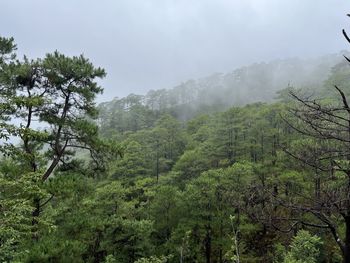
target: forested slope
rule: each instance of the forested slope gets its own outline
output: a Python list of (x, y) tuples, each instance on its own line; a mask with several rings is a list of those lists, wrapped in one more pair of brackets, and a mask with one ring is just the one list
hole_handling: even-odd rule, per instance
[(324, 81), (328, 78), (333, 67), (344, 60), (343, 55), (348, 53), (344, 51), (338, 54), (328, 55), (316, 58), (304, 59), (295, 58), (291, 59), (282, 59), (269, 62), (268, 63), (262, 62), (239, 68), (226, 74), (218, 73), (199, 79), (186, 81), (177, 86), (170, 89), (151, 90), (145, 95), (139, 95), (131, 94), (124, 98), (116, 98), (109, 102), (102, 103), (100, 106), (100, 115), (104, 122), (110, 118), (107, 114), (112, 114), (115, 110), (131, 108), (135, 105), (142, 105), (153, 111), (161, 111), (168, 110), (179, 119), (184, 120), (190, 119), (199, 113), (208, 113), (225, 110), (232, 106), (240, 106), (251, 103), (258, 102), (273, 102), (276, 98), (276, 92), (284, 89), (289, 86), (312, 89), (321, 87)]
[[(101, 104), (99, 116), (93, 99), (101, 91), (94, 79), (104, 76), (104, 70), (95, 67), (84, 57), (67, 57), (56, 52), (38, 60), (15, 60), (13, 40), (1, 38), (1, 123), (0, 202), (0, 262), (135, 262), (139, 263), (176, 262), (341, 262), (348, 259), (350, 249), (349, 188), (349, 108), (347, 102), (349, 96), (350, 72), (346, 62), (338, 64), (339, 56), (325, 57), (311, 61), (289, 60), (253, 65), (225, 75), (216, 75), (206, 79), (190, 82), (170, 90), (153, 91), (144, 96), (133, 95)], [(32, 126), (30, 122), (38, 119), (48, 127), (42, 131)], [(11, 144), (10, 136), (18, 137), (21, 144)], [(21, 125), (15, 125), (10, 118), (22, 119)]]

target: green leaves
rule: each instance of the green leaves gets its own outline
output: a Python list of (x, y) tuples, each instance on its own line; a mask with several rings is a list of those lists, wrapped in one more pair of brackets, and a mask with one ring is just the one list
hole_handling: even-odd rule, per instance
[(294, 238), (290, 246), (290, 250), (287, 254), (283, 262), (286, 263), (314, 263), (319, 262), (319, 258), (321, 253), (320, 249), (322, 244), (322, 242), (320, 238), (316, 236), (311, 235), (308, 231), (300, 230)]
[[(121, 154), (120, 148), (116, 150), (107, 143), (101, 141), (98, 137), (98, 129), (96, 124), (91, 121), (97, 116), (97, 110), (94, 101), (96, 95), (102, 93), (102, 88), (97, 85), (96, 78), (103, 78), (106, 74), (103, 69), (94, 67), (92, 63), (83, 56), (68, 57), (56, 51), (51, 54), (47, 54), (44, 59), (30, 60), (26, 57), (6, 66), (6, 70), (1, 72), (0, 83), (2, 89), (0, 103), (3, 112), (2, 117), (0, 137), (7, 140), (12, 136), (17, 137), (23, 145), (22, 150), (28, 157), (28, 167), (35, 170), (40, 163), (38, 157), (39, 144), (47, 151), (43, 155), (50, 164), (43, 175), (43, 180), (47, 179), (53, 172), (56, 167), (72, 149), (84, 149), (91, 152), (92, 159), (101, 166), (104, 161), (100, 157), (114, 152)], [(3, 47), (3, 54), (9, 51), (13, 40), (1, 39)], [(11, 153), (21, 155), (19, 151)], [(8, 151), (12, 147), (7, 147)]]
[(15, 58), (15, 54), (14, 52), (16, 49), (16, 45), (13, 38), (8, 38), (0, 37), (0, 69), (2, 68), (1, 65), (2, 64), (7, 61)]
[(27, 173), (21, 174), (16, 169), (15, 163), (8, 161), (2, 161), (0, 165), (0, 183), (1, 187), (0, 196), (0, 258), (1, 262), (12, 262), (12, 260), (20, 257), (26, 253), (25, 246), (31, 239), (31, 235), (33, 228), (31, 214), (34, 209), (33, 198), (39, 196), (44, 199), (47, 195), (41, 184), (37, 184), (40, 182), (40, 174)]
[(174, 257), (171, 255), (169, 256), (162, 256), (160, 257), (152, 256), (148, 258), (142, 258), (134, 262), (135, 263), (165, 263), (170, 262), (168, 261)]
[[(246, 101), (257, 101), (257, 87), (271, 83), (271, 71), (260, 65), (238, 70), (226, 76), (216, 75), (199, 82), (189, 81), (172, 90), (150, 91), (146, 96), (132, 95), (101, 104), (97, 109), (94, 98), (103, 91), (96, 80), (106, 75), (104, 70), (95, 66), (84, 56), (66, 56), (56, 51), (40, 59), (15, 59), (13, 39), (0, 38), (0, 152), (2, 157), (0, 165), (0, 262), (134, 262), (138, 263), (191, 262), (243, 262), (272, 261), (273, 243), (282, 244), (275, 254), (280, 262), (309, 262), (326, 261), (335, 255), (339, 256), (335, 242), (340, 242), (344, 229), (344, 207), (348, 205), (346, 192), (349, 167), (348, 155), (339, 155), (339, 151), (348, 152), (347, 144), (301, 137), (280, 119), (280, 115), (291, 102), (286, 96), (287, 89), (280, 93), (281, 104), (256, 103), (207, 115), (227, 107), (233, 101), (240, 103), (246, 91), (237, 88), (234, 95), (227, 85), (247, 86), (252, 94)], [(325, 250), (325, 259), (319, 259), (321, 239), (301, 230), (295, 238), (285, 233), (301, 227), (306, 228), (311, 226), (320, 227), (318, 232), (331, 252)], [(338, 114), (343, 108), (331, 108), (335, 100), (331, 99), (322, 100), (322, 109), (331, 114)], [(324, 129), (333, 129), (328, 136), (347, 135), (348, 129), (335, 130), (332, 115)], [(333, 78), (344, 84), (349, 80), (344, 67), (339, 67)], [(326, 227), (340, 233), (335, 241), (327, 237)], [(305, 162), (301, 165), (291, 159), (287, 149), (295, 151), (294, 157), (303, 158)], [(346, 112), (337, 115), (340, 126), (347, 125)], [(317, 125), (325, 122), (316, 115), (310, 115)], [(283, 247), (292, 240), (289, 252), (285, 253)], [(216, 91), (221, 89), (227, 92), (224, 97)], [(188, 121), (189, 116), (204, 114)], [(297, 125), (306, 125), (302, 120)]]
[[(2, 223), (0, 227), (0, 261), (18, 260), (25, 262), (51, 261), (65, 254), (62, 260), (71, 261), (85, 249), (85, 244), (71, 240), (51, 239), (52, 233), (57, 234), (56, 230), (60, 223), (56, 221), (54, 228), (51, 222), (56, 220), (60, 212), (68, 210), (57, 205), (58, 201), (80, 200), (90, 189), (79, 189), (82, 180), (60, 181), (58, 177), (67, 175), (76, 177), (84, 173), (95, 176), (96, 168), (105, 167), (110, 157), (122, 156), (122, 148), (114, 141), (103, 140), (99, 137), (98, 128), (93, 119), (98, 115), (94, 100), (103, 90), (96, 82), (96, 78), (103, 78), (106, 74), (104, 70), (95, 66), (83, 56), (68, 57), (56, 51), (47, 55), (42, 59), (31, 60), (25, 57), (21, 60), (15, 60), (13, 39), (0, 38), (0, 154), (10, 158), (0, 163), (0, 219)], [(72, 158), (77, 150), (90, 152), (90, 157), (86, 159), (92, 163), (91, 167)], [(103, 212), (113, 206), (101, 192), (96, 193), (105, 205)], [(103, 192), (113, 196), (118, 189), (110, 189), (106, 187)], [(97, 206), (94, 199), (89, 204), (98, 211)], [(55, 180), (46, 183), (56, 170)], [(33, 246), (30, 253), (23, 248)], [(54, 214), (51, 204), (58, 209)], [(124, 199), (123, 194), (116, 197)], [(14, 167), (9, 166), (6, 162), (10, 162)], [(78, 219), (83, 223), (87, 221)], [(49, 255), (44, 251), (50, 251)]]

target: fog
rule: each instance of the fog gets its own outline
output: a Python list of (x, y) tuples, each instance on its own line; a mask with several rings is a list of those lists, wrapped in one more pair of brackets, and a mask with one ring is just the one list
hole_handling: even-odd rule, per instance
[(346, 49), (347, 45), (341, 34), (342, 28), (350, 28), (350, 19), (345, 16), (350, 9), (350, 2), (338, 0), (182, 0), (106, 0), (98, 1), (76, 0), (72, 1), (44, 0), (0, 0), (0, 34), (4, 36), (13, 36), (17, 42), (20, 55), (27, 54), (30, 58), (41, 57), (46, 53), (56, 50), (69, 55), (84, 54), (91, 59), (96, 66), (104, 67), (109, 75), (100, 83), (106, 90), (98, 101), (103, 101), (133, 93), (143, 94), (151, 89), (170, 88), (188, 79), (201, 78), (216, 72), (228, 72), (240, 66), (256, 62), (292, 57), (314, 57)]

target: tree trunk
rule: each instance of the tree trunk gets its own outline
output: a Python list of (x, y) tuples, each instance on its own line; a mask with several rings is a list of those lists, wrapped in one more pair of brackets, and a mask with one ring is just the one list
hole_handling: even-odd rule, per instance
[[(219, 249), (219, 263), (223, 263), (223, 248), (221, 243), (220, 242)], [(220, 223), (220, 239), (221, 241), (224, 237), (223, 221), (221, 218)]]
[(40, 199), (36, 197), (33, 202), (34, 202), (34, 207), (35, 207), (33, 212), (32, 213), (32, 239), (36, 241), (37, 241), (39, 237), (38, 236), (38, 218), (40, 214)]
[(207, 231), (205, 241), (205, 249), (206, 263), (211, 263), (211, 229), (210, 225), (207, 229)]

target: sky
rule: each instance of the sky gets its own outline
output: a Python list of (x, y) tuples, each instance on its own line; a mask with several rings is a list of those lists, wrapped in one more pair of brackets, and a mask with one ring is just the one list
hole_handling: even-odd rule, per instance
[(350, 1), (342, 0), (98, 0), (0, 0), (0, 36), (15, 37), (19, 55), (25, 54), (31, 58), (43, 57), (47, 53), (57, 50), (67, 55), (85, 54), (96, 65), (106, 69), (107, 77), (99, 82), (105, 91), (97, 100), (102, 101), (110, 100), (114, 97), (122, 97), (131, 93), (144, 94), (151, 89), (171, 88), (189, 79), (194, 79), (207, 76), (217, 72), (229, 72), (240, 66), (282, 58), (297, 57), (313, 57), (341, 51), (349, 47), (340, 32), (344, 28), (350, 30), (350, 18), (346, 17), (350, 10)]

